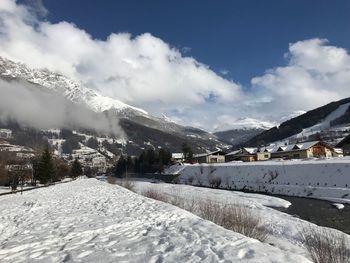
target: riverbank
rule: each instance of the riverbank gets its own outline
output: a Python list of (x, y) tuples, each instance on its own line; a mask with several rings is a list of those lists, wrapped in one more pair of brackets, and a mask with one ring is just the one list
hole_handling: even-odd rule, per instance
[(250, 163), (236, 162), (217, 164), (197, 164), (175, 165), (166, 169), (165, 173), (170, 174), (178, 175), (177, 180), (178, 183), (232, 190), (246, 190), (258, 192), (291, 196), (316, 198), (323, 199), (338, 203), (346, 203), (350, 204), (350, 158), (335, 158), (334, 159), (300, 160), (278, 161), (254, 162)]

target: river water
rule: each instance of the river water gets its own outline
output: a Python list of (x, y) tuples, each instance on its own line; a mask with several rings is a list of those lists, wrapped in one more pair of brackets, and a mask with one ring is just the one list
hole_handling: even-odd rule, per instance
[(292, 205), (288, 208), (274, 208), (278, 210), (300, 218), (316, 224), (322, 226), (334, 228), (346, 233), (350, 235), (350, 205), (345, 205), (344, 209), (340, 210), (335, 207), (332, 202), (321, 200), (307, 198), (295, 197), (279, 195), (272, 195), (284, 199), (292, 203)]

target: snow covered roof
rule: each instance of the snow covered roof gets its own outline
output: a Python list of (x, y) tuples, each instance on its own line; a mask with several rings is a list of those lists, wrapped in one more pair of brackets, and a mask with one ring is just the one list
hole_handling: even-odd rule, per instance
[(225, 154), (223, 151), (219, 150), (210, 152), (206, 153), (200, 154), (195, 154), (194, 156), (195, 158), (207, 156), (217, 154), (221, 154), (219, 153), (224, 154)]
[(313, 146), (320, 142), (321, 141), (312, 141), (310, 142), (299, 143), (295, 145), (301, 150), (305, 150), (308, 149)]
[(248, 148), (244, 147), (243, 150), (244, 150), (250, 154), (256, 154), (258, 150), (257, 148)]
[(184, 154), (182, 153), (172, 153), (172, 158), (177, 159), (183, 159), (184, 158)]
[(227, 156), (231, 155), (235, 155), (242, 152), (240, 151), (242, 150), (236, 150), (231, 152), (225, 155), (227, 155)]

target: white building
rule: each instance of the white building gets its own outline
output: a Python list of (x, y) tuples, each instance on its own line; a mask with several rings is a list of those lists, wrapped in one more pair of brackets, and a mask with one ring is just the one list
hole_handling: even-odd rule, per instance
[(0, 138), (3, 139), (10, 139), (12, 136), (12, 131), (8, 129), (0, 129)]

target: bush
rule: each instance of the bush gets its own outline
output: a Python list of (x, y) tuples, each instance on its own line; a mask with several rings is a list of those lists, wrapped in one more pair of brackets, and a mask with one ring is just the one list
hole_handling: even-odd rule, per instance
[(154, 189), (147, 189), (146, 191), (142, 192), (142, 195), (148, 198), (149, 198), (160, 201), (165, 202), (169, 202), (169, 199), (165, 194), (158, 191)]
[(131, 191), (135, 192), (135, 186), (134, 182), (127, 178), (123, 178), (125, 179), (119, 180), (118, 179), (117, 184)]
[(108, 176), (107, 178), (107, 182), (110, 184), (116, 184), (116, 178), (113, 176)]
[(302, 240), (312, 259), (316, 263), (341, 263), (350, 262), (350, 243), (345, 234), (334, 232), (327, 229), (323, 228), (310, 227), (301, 231)]
[(261, 222), (258, 216), (252, 212), (252, 210), (242, 205), (221, 205), (209, 199), (207, 200), (197, 201), (194, 199), (190, 200), (186, 200), (177, 194), (171, 195), (171, 197), (166, 195), (155, 189), (148, 189), (142, 193), (142, 195), (160, 201), (170, 203), (181, 208), (193, 213), (206, 220), (208, 220), (229, 230), (239, 233), (249, 237), (257, 239), (262, 242), (266, 240), (269, 232), (267, 228), (261, 225)]
[(261, 225), (261, 222), (258, 216), (253, 213), (250, 209), (242, 205), (228, 205), (220, 206), (220, 204), (215, 203), (210, 200), (206, 200), (199, 203), (199, 216), (205, 219), (213, 222), (225, 228), (252, 238), (258, 239), (262, 242), (266, 240), (269, 232), (267, 228)]

